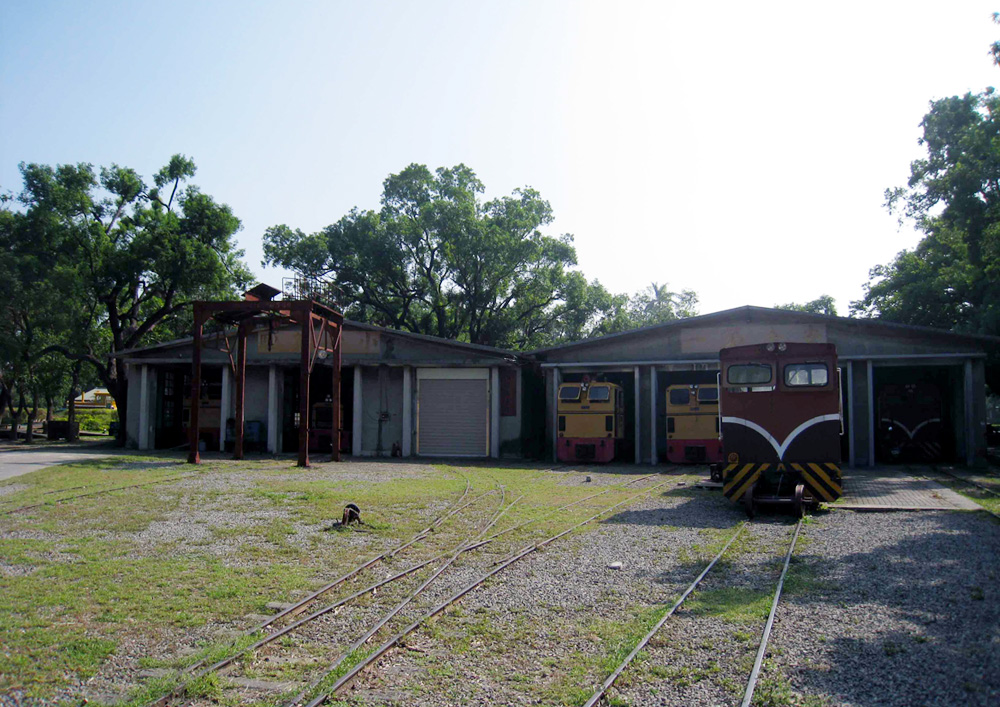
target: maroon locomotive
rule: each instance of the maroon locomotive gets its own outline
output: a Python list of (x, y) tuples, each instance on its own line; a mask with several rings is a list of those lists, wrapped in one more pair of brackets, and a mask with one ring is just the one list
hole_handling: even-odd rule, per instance
[(786, 343), (768, 343), (720, 350), (720, 409), (724, 462), (722, 473), (724, 494), (733, 501), (743, 500), (750, 516), (759, 502), (791, 503), (799, 516), (807, 506), (835, 500), (841, 495), (840, 438), (842, 431), (841, 398), (836, 350), (834, 344)]

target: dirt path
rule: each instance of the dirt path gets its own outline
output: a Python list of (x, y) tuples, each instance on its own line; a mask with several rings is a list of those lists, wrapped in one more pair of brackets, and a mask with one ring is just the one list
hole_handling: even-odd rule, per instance
[(96, 449), (91, 445), (78, 447), (61, 447), (57, 449), (50, 447), (41, 447), (33, 449), (0, 450), (0, 480), (8, 479), (51, 466), (65, 463), (96, 459), (113, 455), (117, 451), (102, 445)]

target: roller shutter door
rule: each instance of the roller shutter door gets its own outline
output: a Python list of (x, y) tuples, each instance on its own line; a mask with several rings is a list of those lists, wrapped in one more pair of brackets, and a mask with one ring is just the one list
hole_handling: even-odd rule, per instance
[(489, 402), (488, 379), (421, 378), (418, 383), (418, 454), (426, 456), (489, 456)]

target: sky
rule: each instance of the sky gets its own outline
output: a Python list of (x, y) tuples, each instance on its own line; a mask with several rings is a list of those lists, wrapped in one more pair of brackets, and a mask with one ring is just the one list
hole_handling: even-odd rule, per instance
[(1000, 81), (987, 50), (1000, 33), (990, 16), (998, 7), (978, 0), (835, 3), (539, 0), (287, 2), (69, 2), (6, 0), (0, 4), (0, 191), (20, 191), (19, 163), (126, 165), (151, 178), (176, 152), (193, 158), (199, 169), (192, 183), (233, 209), (244, 225), (237, 238), (258, 278), (279, 286), (284, 270), (262, 267), (262, 233), (276, 223), (312, 232), (336, 221), (353, 207), (378, 209), (383, 179), (415, 162), (434, 168), (464, 163), (477, 172), (490, 199), (530, 185), (551, 203), (556, 217), (546, 234), (573, 233), (581, 272), (615, 292), (635, 292), (654, 282), (697, 292), (702, 314), (747, 304), (769, 306), (833, 295), (841, 315), (862, 295), (869, 269), (919, 242), (920, 234), (883, 208), (885, 188), (905, 185), (911, 161), (920, 157), (920, 123), (932, 99), (981, 90)]

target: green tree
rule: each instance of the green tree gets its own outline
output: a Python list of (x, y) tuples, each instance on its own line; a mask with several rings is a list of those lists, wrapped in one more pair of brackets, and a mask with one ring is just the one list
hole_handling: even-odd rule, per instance
[(836, 305), (834, 298), (832, 296), (824, 294), (814, 300), (804, 303), (789, 303), (782, 305), (775, 305), (776, 309), (837, 316)]
[(575, 269), (576, 255), (571, 236), (551, 237), (540, 231), (553, 220), (550, 204), (531, 188), (517, 189), (510, 195), (484, 202), (484, 186), (472, 170), (464, 165), (430, 171), (426, 166), (413, 164), (384, 180), (380, 211), (355, 209), (322, 231), (310, 235), (282, 224), (268, 229), (264, 237), (265, 264), (278, 264), (310, 278), (327, 279), (338, 294), (336, 303), (348, 317), (394, 328), (494, 346), (535, 347), (594, 330), (612, 299), (598, 283), (590, 283)]
[[(251, 279), (233, 239), (241, 224), (230, 209), (186, 182), (196, 173), (193, 161), (177, 154), (154, 176), (152, 185), (147, 185), (136, 171), (115, 165), (96, 172), (90, 164), (52, 166), (21, 164), (24, 188), (19, 198), (23, 211), (13, 216), (18, 228), (8, 228), (15, 252), (43, 258), (47, 268), (37, 281), (55, 295), (26, 305), (31, 321), (45, 321), (47, 345), (30, 355), (35, 358), (54, 352), (89, 365), (116, 401), (122, 420), (127, 416), (125, 364), (116, 354), (189, 330), (190, 312), (185, 309), (192, 300), (230, 297)], [(19, 268), (30, 262), (28, 255), (15, 255)], [(41, 308), (55, 302), (48, 315), (40, 318)], [(118, 440), (124, 441), (124, 425)]]

